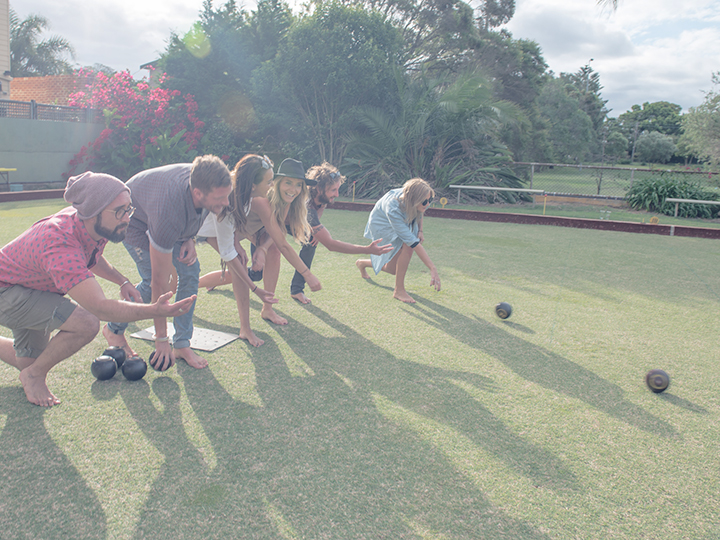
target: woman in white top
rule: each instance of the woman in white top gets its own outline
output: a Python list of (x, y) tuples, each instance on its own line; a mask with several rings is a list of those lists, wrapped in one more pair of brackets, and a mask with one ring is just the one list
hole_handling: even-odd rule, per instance
[[(240, 337), (256, 347), (265, 343), (251, 331), (249, 320), (249, 290), (254, 291), (263, 302), (261, 317), (277, 324), (288, 323), (274, 311), (273, 304), (277, 302), (273, 297), (278, 274), (281, 254), (300, 272), (305, 276), (311, 290), (319, 290), (321, 286), (319, 281), (309, 270), (286, 240), (285, 221), (288, 217), (293, 235), (304, 240), (307, 236), (307, 221), (300, 208), (304, 210), (308, 191), (303, 180), (285, 177), (274, 187), (272, 162), (266, 157), (249, 153), (239, 161), (233, 171), (235, 186), (230, 196), (230, 206), (217, 216), (210, 214), (197, 235), (205, 238), (218, 252), (229, 269), (240, 318)], [(248, 276), (246, 264), (248, 259), (239, 242), (247, 237), (257, 247), (254, 269), (259, 270), (265, 266), (265, 291), (254, 285)], [(202, 286), (209, 286), (212, 282), (209, 275), (202, 278)]]

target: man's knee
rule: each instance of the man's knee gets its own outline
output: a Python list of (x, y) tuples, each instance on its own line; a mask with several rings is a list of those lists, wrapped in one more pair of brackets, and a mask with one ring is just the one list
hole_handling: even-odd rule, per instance
[(94, 315), (78, 305), (71, 315), (60, 328), (60, 330), (70, 332), (77, 335), (79, 339), (83, 339), (88, 343), (93, 340), (100, 330), (100, 320)]

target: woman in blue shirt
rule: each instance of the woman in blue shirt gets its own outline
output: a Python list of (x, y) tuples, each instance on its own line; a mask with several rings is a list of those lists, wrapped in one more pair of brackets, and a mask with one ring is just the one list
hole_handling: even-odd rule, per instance
[(404, 280), (413, 253), (417, 253), (420, 259), (428, 268), (431, 274), (430, 284), (439, 292), (442, 285), (436, 268), (422, 245), (423, 237), (423, 216), (434, 196), (434, 191), (427, 182), (419, 178), (406, 181), (402, 188), (391, 190), (376, 203), (369, 217), (364, 236), (371, 240), (382, 239), (393, 246), (392, 251), (381, 255), (371, 255), (371, 259), (360, 259), (355, 262), (363, 278), (368, 279), (367, 268), (372, 267), (376, 275), (382, 270), (396, 276), (393, 297), (407, 303), (416, 303), (405, 289)]

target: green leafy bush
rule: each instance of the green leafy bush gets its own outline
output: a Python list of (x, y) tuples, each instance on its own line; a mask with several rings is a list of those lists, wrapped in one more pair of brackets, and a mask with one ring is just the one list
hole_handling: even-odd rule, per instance
[[(633, 209), (661, 213), (672, 216), (675, 212), (675, 203), (664, 201), (668, 198), (673, 198), (699, 200), (718, 200), (718, 194), (705, 190), (697, 183), (672, 174), (662, 173), (657, 176), (635, 182), (625, 198)], [(719, 206), (711, 205), (680, 203), (678, 210), (678, 217), (703, 218), (708, 219), (715, 218), (720, 210)]]

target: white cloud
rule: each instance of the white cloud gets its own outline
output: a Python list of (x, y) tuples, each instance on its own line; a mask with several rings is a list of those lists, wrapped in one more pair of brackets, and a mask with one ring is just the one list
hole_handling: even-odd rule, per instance
[(30, 14), (39, 14), (48, 19), (51, 25), (50, 34), (59, 35), (67, 39), (76, 49), (76, 62), (83, 66), (101, 63), (118, 70), (129, 69), (131, 73), (136, 73), (140, 65), (156, 58), (165, 48), (171, 32), (185, 33), (197, 18), (202, 5), (201, 0), (146, 1), (138, 0), (127, 0), (123, 2), (112, 0), (94, 0), (90, 2), (82, 0), (24, 0), (20, 3), (10, 3), (21, 19)]
[(697, 105), (704, 99), (701, 90), (709, 90), (712, 71), (720, 71), (720, 29), (716, 23), (720, 21), (720, 4), (715, 0), (654, 0), (651, 4), (644, 0), (620, 0), (617, 12), (599, 8), (592, 0), (518, 0), (515, 16), (507, 26), (516, 38), (532, 39), (538, 43), (550, 68), (556, 72), (574, 72), (593, 59), (591, 66), (599, 73), (605, 99), (614, 116), (627, 110), (634, 104), (657, 101), (670, 101), (686, 108)]

